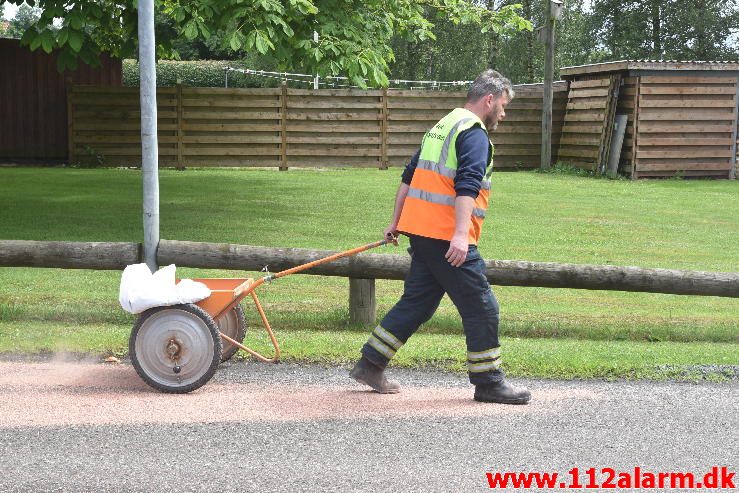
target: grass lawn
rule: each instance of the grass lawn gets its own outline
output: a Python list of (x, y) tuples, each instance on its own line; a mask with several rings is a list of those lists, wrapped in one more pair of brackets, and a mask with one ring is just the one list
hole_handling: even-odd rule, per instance
[[(567, 175), (521, 172), (495, 174), (492, 201), (479, 249), (486, 258), (619, 265), (714, 271), (739, 271), (739, 182), (692, 180), (607, 181)], [(502, 308), (501, 328), (510, 371), (538, 376), (648, 376), (657, 365), (739, 364), (739, 299), (538, 288), (494, 287)], [(390, 216), (400, 170), (186, 170), (161, 170), (161, 238), (339, 250), (377, 240)], [(141, 241), (141, 172), (124, 169), (0, 168), (0, 239), (95, 241)], [(92, 352), (122, 352), (133, 318), (117, 307), (118, 272), (4, 268), (0, 272), (0, 351), (54, 350), (55, 345)], [(369, 328), (346, 326), (348, 279), (294, 275), (259, 291), (272, 323), (285, 342), (286, 358), (323, 359), (334, 362), (352, 359)], [(398, 364), (420, 361), (456, 366), (464, 344), (459, 322), (452, 304), (445, 300), (436, 316), (423, 329), (416, 349), (398, 360)], [(403, 287), (400, 281), (377, 281), (378, 312), (381, 316), (397, 300)], [(180, 276), (242, 276), (244, 272), (179, 269)], [(433, 352), (441, 343), (461, 348), (437, 358)], [(624, 364), (612, 349), (617, 347), (632, 355), (633, 364)], [(311, 340), (325, 341), (327, 347), (306, 352)], [(555, 365), (568, 361), (578, 370), (568, 372)], [(381, 253), (405, 254), (405, 249), (386, 247)], [(349, 343), (333, 345), (331, 341), (340, 336)], [(552, 354), (569, 355), (558, 363)], [(593, 355), (587, 364), (574, 361)]]

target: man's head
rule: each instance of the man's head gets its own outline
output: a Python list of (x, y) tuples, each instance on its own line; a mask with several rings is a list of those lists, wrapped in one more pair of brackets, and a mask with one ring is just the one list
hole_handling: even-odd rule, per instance
[(512, 100), (515, 95), (510, 80), (504, 77), (498, 72), (489, 68), (477, 77), (468, 90), (466, 108), (477, 114), (483, 121), (488, 131), (492, 131), (497, 128), (497, 124), (505, 118), (505, 106)]

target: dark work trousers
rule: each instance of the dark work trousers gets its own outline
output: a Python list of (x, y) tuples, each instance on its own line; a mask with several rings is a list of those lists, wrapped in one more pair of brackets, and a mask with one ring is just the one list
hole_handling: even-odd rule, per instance
[(418, 328), (432, 317), (445, 293), (449, 296), (461, 315), (467, 346), (467, 364), (470, 382), (475, 385), (501, 381), (505, 375), (501, 368), (500, 350), (498, 336), (499, 306), (485, 275), (486, 267), (475, 245), (470, 245), (465, 263), (459, 267), (452, 266), (445, 258), (450, 242), (410, 235), (412, 261), (410, 270), (405, 280), (403, 295), (396, 305), (390, 310), (373, 332), (361, 351), (363, 355), (382, 369)]

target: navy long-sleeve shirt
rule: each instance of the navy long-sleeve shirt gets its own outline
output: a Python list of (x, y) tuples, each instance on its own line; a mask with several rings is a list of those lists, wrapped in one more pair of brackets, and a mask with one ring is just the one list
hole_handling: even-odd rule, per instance
[[(476, 199), (481, 188), (481, 182), (485, 175), (490, 151), (489, 139), (487, 134), (481, 127), (473, 127), (463, 131), (458, 136), (455, 144), (458, 164), (455, 180), (455, 191), (457, 196), (469, 196)], [(417, 165), (420, 153), (420, 148), (413, 156), (405, 168), (401, 179), (403, 183), (410, 184)]]

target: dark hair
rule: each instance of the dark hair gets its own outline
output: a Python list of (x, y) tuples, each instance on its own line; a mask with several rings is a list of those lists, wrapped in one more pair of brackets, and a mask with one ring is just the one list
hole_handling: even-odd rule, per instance
[(467, 100), (471, 102), (477, 101), (488, 94), (492, 94), (496, 96), (502, 95), (505, 90), (511, 100), (515, 96), (515, 92), (509, 79), (505, 78), (502, 74), (492, 69), (488, 69), (479, 75), (474, 81), (468, 90), (467, 95)]

